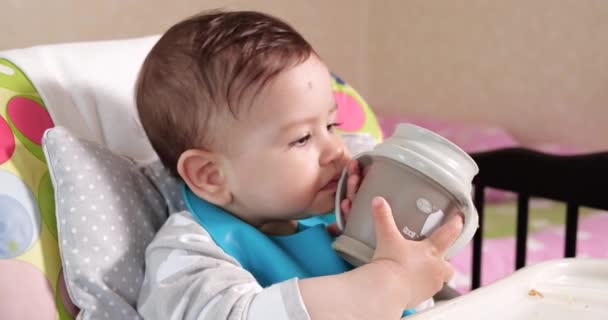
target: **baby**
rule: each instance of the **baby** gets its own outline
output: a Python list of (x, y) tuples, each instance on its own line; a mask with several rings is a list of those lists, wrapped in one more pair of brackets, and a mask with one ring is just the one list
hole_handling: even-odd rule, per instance
[(148, 319), (398, 319), (403, 311), (432, 296), (452, 274), (451, 266), (444, 260), (443, 253), (460, 231), (463, 223), (457, 218), (450, 220), (424, 241), (415, 242), (404, 239), (394, 224), (390, 207), (383, 198), (376, 198), (369, 206), (376, 226), (377, 246), (372, 262), (354, 269), (336, 256), (330, 246), (332, 238), (324, 225), (305, 218), (321, 216), (333, 211), (337, 181), (341, 171), (348, 166), (348, 198), (340, 205), (347, 213), (361, 177), (357, 164), (351, 161), (340, 136), (336, 134), (336, 103), (332, 94), (330, 73), (310, 44), (288, 24), (268, 14), (246, 12), (210, 12), (195, 16), (173, 26), (164, 34), (145, 59), (137, 82), (136, 102), (143, 127), (163, 164), (184, 182), (183, 197), (190, 210), (172, 214), (146, 250), (146, 274), (138, 303), (139, 312)]

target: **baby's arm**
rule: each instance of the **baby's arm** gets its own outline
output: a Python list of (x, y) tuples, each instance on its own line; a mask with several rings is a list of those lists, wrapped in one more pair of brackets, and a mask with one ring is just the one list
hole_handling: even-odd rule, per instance
[(422, 241), (408, 241), (401, 235), (394, 222), (390, 208), (384, 199), (375, 197), (372, 211), (376, 228), (377, 246), (371, 263), (340, 275), (306, 279), (300, 281), (300, 287), (305, 304), (312, 319), (398, 319), (404, 309), (410, 308), (429, 298), (441, 288), (443, 283), (451, 277), (453, 271), (449, 263), (444, 260), (443, 255), (448, 246), (455, 240), (462, 227), (461, 218), (456, 215), (438, 229), (428, 238)]
[[(438, 290), (450, 271), (440, 256), (445, 243), (451, 243), (451, 232), (458, 234), (458, 224), (448, 223), (427, 240), (419, 242), (407, 241), (396, 230), (388, 205), (377, 206), (374, 214), (378, 228), (377, 234), (384, 238), (378, 240), (379, 245), (374, 256), (374, 262), (348, 272), (338, 275), (299, 280), (291, 279), (263, 289), (250, 274), (213, 242), (206, 231), (187, 213), (176, 213), (169, 218), (146, 250), (146, 272), (138, 302), (138, 310), (145, 319), (196, 319), (200, 320), (247, 319), (385, 319), (398, 318), (404, 308), (415, 305)], [(402, 259), (403, 252), (419, 259)]]
[(172, 214), (146, 250), (146, 272), (138, 303), (138, 310), (145, 319), (185, 319), (212, 320), (235, 319), (241, 320), (250, 319), (301, 319), (310, 319), (302, 302), (296, 278), (263, 289), (257, 282), (254, 277), (213, 242), (207, 233), (187, 212)]

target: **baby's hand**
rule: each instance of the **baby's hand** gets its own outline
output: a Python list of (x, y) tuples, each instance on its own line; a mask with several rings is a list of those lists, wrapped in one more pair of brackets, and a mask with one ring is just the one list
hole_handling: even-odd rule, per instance
[(372, 209), (374, 219), (377, 245), (371, 263), (381, 264), (388, 269), (393, 271), (403, 280), (399, 281), (409, 289), (401, 299), (410, 303), (407, 307), (411, 307), (431, 297), (442, 288), (443, 284), (451, 278), (453, 270), (450, 264), (445, 260), (444, 256), (447, 249), (455, 240), (463, 227), (462, 219), (458, 214), (449, 218), (447, 222), (434, 231), (431, 236), (421, 241), (414, 241), (405, 239), (396, 226), (390, 206), (382, 197), (373, 198)]
[[(340, 206), (340, 211), (342, 215), (342, 220), (346, 222), (351, 209), (354, 198), (359, 188), (361, 182), (368, 170), (369, 166), (362, 171), (357, 160), (350, 160), (347, 166), (347, 184), (346, 197), (341, 201)], [(335, 222), (327, 227), (328, 232), (334, 236), (339, 235), (340, 231)]]
[(347, 167), (347, 187), (346, 196), (340, 204), (341, 213), (343, 214), (343, 220), (346, 221), (350, 212), (355, 196), (360, 186), (361, 182), (369, 170), (369, 166), (365, 167), (362, 171), (357, 160), (351, 160)]

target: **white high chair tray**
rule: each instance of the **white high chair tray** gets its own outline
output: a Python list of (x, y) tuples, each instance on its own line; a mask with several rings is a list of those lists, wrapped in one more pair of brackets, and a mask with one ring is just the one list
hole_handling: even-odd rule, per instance
[(601, 319), (608, 319), (608, 260), (575, 258), (556, 260), (542, 263), (521, 269), (510, 276), (457, 298), (438, 305), (436, 307), (407, 318), (414, 320), (431, 319), (435, 320), (446, 319), (486, 320), (517, 319), (566, 319), (570, 320)]

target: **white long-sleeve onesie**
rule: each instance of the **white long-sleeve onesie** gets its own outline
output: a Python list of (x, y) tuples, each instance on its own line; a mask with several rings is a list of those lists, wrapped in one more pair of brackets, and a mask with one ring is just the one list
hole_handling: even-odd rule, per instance
[(296, 278), (292, 279), (264, 288), (259, 285), (254, 277), (235, 260), (214, 243), (209, 234), (187, 211), (172, 214), (158, 232), (146, 251), (146, 271), (138, 302), (138, 311), (145, 319), (182, 320), (190, 319), (205, 320), (229, 319), (234, 320), (281, 319), (306, 320), (310, 319), (302, 300)]

